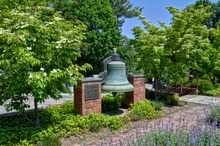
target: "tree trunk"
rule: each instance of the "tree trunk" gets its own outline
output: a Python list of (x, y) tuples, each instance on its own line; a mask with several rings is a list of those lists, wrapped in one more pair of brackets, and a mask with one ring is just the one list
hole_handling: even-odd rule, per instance
[(34, 100), (34, 125), (35, 127), (39, 127), (40, 125), (38, 113), (38, 103), (35, 97)]
[(155, 79), (154, 83), (155, 81), (154, 85), (155, 83), (155, 99), (158, 100), (159, 98), (159, 80), (157, 79)]
[(180, 88), (180, 95), (182, 95), (183, 91), (183, 85), (181, 83)]

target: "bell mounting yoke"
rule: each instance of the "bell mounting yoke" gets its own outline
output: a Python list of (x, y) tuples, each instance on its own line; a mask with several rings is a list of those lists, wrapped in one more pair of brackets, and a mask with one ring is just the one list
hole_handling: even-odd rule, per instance
[(113, 52), (111, 57), (111, 61), (121, 61), (120, 55), (117, 53), (117, 49), (115, 48), (114, 47)]

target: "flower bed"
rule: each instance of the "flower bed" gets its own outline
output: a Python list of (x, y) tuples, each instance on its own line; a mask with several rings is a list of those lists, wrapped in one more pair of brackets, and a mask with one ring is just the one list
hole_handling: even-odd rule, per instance
[[(34, 128), (32, 119), (33, 113), (27, 113), (22, 115), (18, 115), (9, 117), (5, 117), (0, 119), (0, 145), (33, 145), (38, 144), (40, 145), (44, 143), (53, 143), (53, 145), (58, 145), (59, 141), (58, 139), (62, 137), (66, 137), (74, 135), (81, 135), (84, 133), (97, 132), (101, 129), (106, 128), (112, 131), (122, 128), (127, 125), (134, 116), (138, 118), (141, 114), (141, 118), (147, 118), (151, 119), (156, 117), (155, 113), (159, 113), (150, 101), (144, 101), (141, 105), (141, 107), (139, 103), (132, 105), (134, 106), (130, 109), (131, 115), (130, 114), (123, 116), (112, 116), (101, 114), (91, 114), (87, 116), (81, 116), (75, 113), (74, 113), (72, 105), (74, 105), (70, 102), (66, 103), (63, 105), (55, 106), (39, 111), (40, 121), (40, 127)], [(135, 110), (140, 107), (144, 108), (144, 110)], [(151, 111), (151, 114), (147, 114), (146, 115), (147, 111)]]

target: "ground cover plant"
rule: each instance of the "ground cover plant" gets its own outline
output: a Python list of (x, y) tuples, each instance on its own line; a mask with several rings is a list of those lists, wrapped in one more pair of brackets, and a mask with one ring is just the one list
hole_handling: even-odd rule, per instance
[[(107, 128), (114, 131), (124, 127), (124, 125), (128, 125), (129, 119), (133, 119), (135, 116), (135, 120), (142, 119), (151, 119), (155, 118), (155, 113), (158, 113), (159, 111), (156, 112), (155, 108), (150, 101), (143, 101), (145, 102), (134, 104), (131, 108), (131, 116), (112, 116), (101, 114), (91, 114), (87, 116), (81, 116), (75, 113), (73, 109), (73, 102), (68, 102), (63, 105), (53, 106), (46, 109), (39, 110), (40, 127), (33, 127), (32, 122), (32, 118), (33, 114), (29, 113), (24, 113), (16, 116), (8, 117), (0, 117), (0, 145), (13, 145), (17, 144), (24, 145), (28, 145), (37, 144), (41, 145), (49, 143), (59, 143), (59, 140), (57, 141), (60, 137), (64, 137), (90, 132), (97, 132), (103, 128)], [(144, 108), (142, 112), (141, 108)], [(148, 115), (147, 112), (151, 112)]]
[(107, 142), (102, 144), (112, 145), (111, 139), (116, 144), (122, 145), (147, 146), (219, 146), (220, 140), (220, 133), (218, 125), (214, 122), (211, 123), (207, 122), (208, 116), (209, 106), (193, 105), (193, 107), (189, 109), (184, 109), (187, 111), (181, 111), (174, 113), (169, 116), (164, 117), (160, 119), (145, 122), (139, 121), (135, 131), (120, 135), (121, 139), (114, 140), (110, 138)]
[(211, 106), (208, 116), (208, 121), (217, 126), (220, 126), (220, 106), (213, 106), (212, 108)]
[(35, 144), (42, 141), (53, 138), (54, 137), (58, 137), (78, 134), (82, 132), (91, 131), (97, 131), (101, 128), (110, 128), (111, 130), (115, 130), (119, 128), (123, 127), (123, 119), (115, 116), (109, 116), (105, 115), (93, 114), (83, 117), (74, 113), (72, 109), (72, 103), (65, 103), (64, 105), (51, 107), (47, 109), (39, 111), (41, 126), (37, 128), (32, 127), (32, 122), (31, 118), (32, 114), (20, 115), (13, 117), (6, 117), (0, 119), (0, 145), (11, 145), (20, 143)]
[(155, 103), (152, 104), (151, 102), (147, 100), (142, 100), (144, 101), (140, 101), (132, 105), (131, 106), (130, 110), (128, 114), (128, 117), (132, 120), (136, 121), (137, 120), (147, 119), (151, 119), (155, 118), (159, 116), (159, 114), (158, 110), (155, 109), (158, 109), (158, 106), (154, 107)]
[(220, 84), (216, 84), (218, 85), (214, 85), (213, 88), (210, 89), (205, 91), (204, 94), (210, 96), (220, 96)]
[(112, 94), (109, 94), (105, 95), (102, 99), (102, 110), (103, 112), (107, 112), (111, 111), (114, 112), (118, 110), (121, 105), (122, 99), (123, 98), (119, 95), (113, 96)]
[(177, 106), (179, 103), (179, 98), (180, 98), (178, 94), (171, 94), (173, 95), (168, 95), (164, 100), (167, 105), (173, 106)]
[(216, 131), (203, 130), (203, 131), (198, 130), (198, 131), (185, 132), (180, 130), (180, 131), (173, 132), (164, 130), (160, 131), (156, 131), (151, 133), (146, 134), (143, 138), (139, 139), (135, 142), (134, 141), (134, 145), (141, 146), (209, 146), (218, 146), (220, 142), (220, 133), (219, 133)]

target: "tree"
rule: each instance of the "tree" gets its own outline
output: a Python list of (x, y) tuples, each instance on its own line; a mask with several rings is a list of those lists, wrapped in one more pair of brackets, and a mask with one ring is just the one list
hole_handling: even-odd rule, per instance
[(219, 26), (220, 22), (219, 23), (220, 19), (220, 2), (216, 2), (218, 3), (213, 3), (209, 4), (212, 6), (212, 14), (207, 22), (207, 25), (211, 28), (215, 27), (213, 28), (215, 28)]
[[(130, 18), (137, 17), (139, 16), (143, 8), (135, 7), (131, 4), (129, 0), (110, 0), (110, 2), (112, 6), (114, 15), (117, 17), (117, 21), (118, 27), (121, 31), (121, 28), (126, 19)], [(127, 66), (127, 70), (134, 73), (137, 72), (136, 67), (135, 56), (136, 52), (131, 43), (130, 44), (130, 39), (125, 36), (121, 36), (119, 46), (117, 46), (119, 52), (121, 57), (125, 61)]]
[(213, 84), (217, 83), (216, 82), (220, 83), (220, 28), (218, 27), (215, 29), (211, 29), (210, 36), (211, 41), (212, 39), (212, 44), (213, 50), (210, 54), (210, 59), (211, 57), (209, 64), (209, 69), (208, 67), (207, 72), (210, 76), (210, 78)]
[[(201, 68), (200, 65), (206, 63), (204, 62), (210, 59), (207, 52), (211, 52), (212, 48), (209, 40), (209, 30), (204, 23), (210, 16), (210, 7), (205, 7), (201, 6), (196, 9), (190, 5), (187, 9), (182, 10), (182, 11), (172, 7), (168, 8), (169, 12), (173, 15), (171, 24), (168, 26), (162, 23), (159, 28), (149, 23), (142, 17), (141, 18), (143, 21), (145, 27), (144, 29), (136, 28), (134, 30), (135, 37), (134, 41), (134, 45), (137, 51), (137, 60), (140, 67), (144, 70), (146, 77), (154, 78), (157, 81), (162, 80), (169, 84), (174, 85), (181, 85), (188, 82), (190, 76), (192, 71), (199, 72)], [(156, 89), (158, 88), (156, 85)]]
[(84, 23), (87, 27), (86, 36), (84, 40), (83, 39), (83, 44), (81, 48), (81, 55), (80, 60), (78, 64), (89, 63), (93, 66), (93, 70), (87, 74), (100, 73), (102, 66), (102, 61), (111, 54), (114, 47), (119, 48), (123, 45), (119, 43), (123, 40), (121, 33), (121, 27), (123, 23), (123, 18), (128, 18), (136, 16), (138, 8), (133, 8), (131, 4), (130, 4), (128, 0), (86, 0), (49, 0), (57, 10), (62, 11), (62, 15), (67, 19), (71, 21), (75, 21), (75, 19), (78, 19)]
[(204, 77), (204, 75), (214, 84), (215, 84), (217, 79), (219, 79), (220, 74), (219, 73), (219, 61), (218, 63), (219, 57), (219, 38), (218, 40), (219, 35), (219, 31), (220, 9), (220, 2), (213, 3), (208, 0), (199, 0), (193, 5), (190, 6), (195, 8), (193, 9), (197, 9), (197, 7), (205, 6), (209, 6), (211, 9), (211, 13), (210, 17), (203, 23), (205, 24), (210, 28), (209, 39), (210, 42), (212, 46), (212, 49), (207, 50), (205, 55), (203, 56), (209, 56), (209, 58), (204, 59), (204, 62), (200, 64), (200, 72), (204, 72), (198, 74), (203, 74)]
[(168, 77), (169, 82), (176, 84), (182, 84), (188, 81), (189, 77), (191, 74), (192, 70), (196, 72), (200, 70), (199, 66), (204, 58), (202, 57), (207, 57), (206, 51), (213, 48), (210, 47), (209, 34), (209, 30), (204, 23), (209, 17), (211, 13), (210, 12), (210, 7), (198, 6), (196, 10), (195, 8), (190, 6), (182, 11), (180, 11), (174, 8), (169, 8), (169, 12), (173, 15), (171, 26), (167, 28), (166, 35), (167, 41), (165, 46), (166, 46), (167, 53), (171, 55), (170, 64), (168, 67), (168, 75), (172, 77)]
[(125, 62), (126, 66), (127, 72), (138, 73), (139, 73), (141, 72), (136, 69), (137, 65), (137, 63), (135, 57), (136, 51), (131, 42), (130, 39), (125, 36), (121, 39), (120, 44), (122, 44), (117, 50), (117, 51), (120, 55), (121, 59)]
[(218, 27), (220, 18), (220, 2), (218, 2), (214, 3), (209, 0), (199, 0), (195, 2), (196, 3), (190, 6), (193, 6), (196, 10), (196, 8), (202, 6), (200, 5), (205, 6), (210, 6), (211, 8), (212, 13), (205, 23), (209, 28), (214, 28)]
[(137, 7), (133, 7), (133, 5), (128, 1), (130, 0), (110, 0), (113, 10), (113, 11), (117, 18), (119, 26), (120, 28), (123, 25), (125, 17), (126, 18), (130, 18), (135, 17), (139, 15), (141, 11), (141, 8)]
[(141, 69), (144, 73), (147, 78), (153, 78), (155, 79), (156, 91), (155, 93), (157, 93), (159, 89), (159, 82), (163, 77), (163, 71), (166, 63), (164, 53), (165, 50), (164, 45), (165, 39), (163, 30), (161, 30), (155, 26), (151, 24), (146, 20), (142, 17), (141, 18), (145, 26), (145, 30), (139, 27), (134, 28), (134, 32), (135, 38), (132, 42), (137, 52), (137, 56), (136, 56), (138, 64), (137, 68)]
[(62, 11), (62, 15), (68, 20), (74, 22), (76, 18), (81, 21), (85, 24), (87, 28), (84, 40), (83, 39), (83, 44), (81, 47), (81, 56), (78, 63), (80, 64), (89, 63), (93, 66), (93, 70), (88, 74), (99, 73), (101, 70), (101, 64), (103, 59), (111, 54), (113, 48), (119, 46), (120, 34), (120, 30), (117, 23), (117, 17), (114, 15), (112, 7), (110, 2), (106, 0), (84, 0), (80, 1), (76, 0), (54, 0), (53, 4), (55, 9)]
[(42, 102), (47, 98), (51, 97), (56, 99), (61, 97), (60, 92), (68, 91), (63, 84), (66, 83), (76, 84), (78, 80), (82, 78), (84, 72), (91, 67), (87, 64), (80, 66), (75, 63), (80, 56), (80, 46), (84, 36), (85, 26), (79, 21), (75, 20), (75, 23), (66, 20), (61, 16), (60, 12), (55, 11), (55, 9), (39, 5), (34, 7), (21, 6), (14, 9), (3, 9), (0, 14), (2, 19), (0, 19), (0, 69), (1, 73), (0, 78), (0, 102), (2, 105), (5, 101), (9, 101), (8, 107), (9, 111), (13, 109), (23, 111), (30, 106), (25, 103), (29, 96), (33, 96), (35, 104), (35, 125), (38, 125), (37, 107), (37, 103)]

